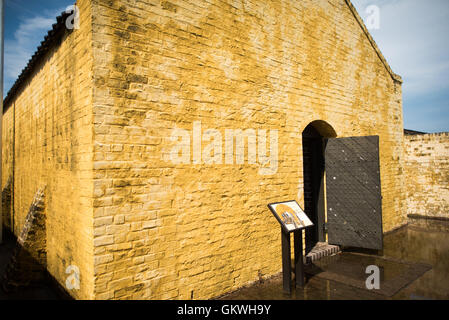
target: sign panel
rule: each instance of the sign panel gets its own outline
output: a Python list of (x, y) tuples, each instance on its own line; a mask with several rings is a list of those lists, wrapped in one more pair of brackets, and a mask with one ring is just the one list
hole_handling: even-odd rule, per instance
[(269, 204), (268, 207), (279, 222), (287, 232), (290, 232), (312, 226), (314, 225), (311, 221), (295, 200), (290, 201)]

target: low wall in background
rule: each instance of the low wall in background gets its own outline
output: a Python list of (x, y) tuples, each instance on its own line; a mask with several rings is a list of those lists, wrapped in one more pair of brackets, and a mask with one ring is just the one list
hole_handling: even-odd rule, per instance
[(405, 135), (404, 144), (404, 149), (405, 159), (404, 164), (406, 191), (406, 208), (409, 218), (425, 217), (449, 219), (449, 133), (439, 133), (435, 134)]

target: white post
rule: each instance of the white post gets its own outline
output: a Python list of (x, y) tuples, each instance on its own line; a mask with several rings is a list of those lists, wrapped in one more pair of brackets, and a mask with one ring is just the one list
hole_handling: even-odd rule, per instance
[[(3, 90), (4, 84), (3, 86), (4, 63), (4, 0), (0, 0), (0, 189), (2, 189), (2, 147), (2, 129), (3, 107)], [(3, 241), (3, 222), (2, 201), (2, 197), (0, 194), (0, 245)]]

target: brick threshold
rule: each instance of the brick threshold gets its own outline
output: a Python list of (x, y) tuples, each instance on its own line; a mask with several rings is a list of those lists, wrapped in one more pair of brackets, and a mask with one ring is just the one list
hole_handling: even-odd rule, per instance
[(315, 262), (324, 257), (330, 256), (338, 253), (342, 251), (341, 250), (340, 247), (335, 245), (331, 245), (326, 242), (318, 242), (313, 248), (306, 256), (305, 259), (305, 263), (308, 264)]

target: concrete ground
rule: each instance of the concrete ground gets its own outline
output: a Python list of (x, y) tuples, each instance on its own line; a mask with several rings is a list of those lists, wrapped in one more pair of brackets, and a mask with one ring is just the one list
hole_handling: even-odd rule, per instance
[[(417, 220), (412, 222), (407, 226), (385, 236), (384, 241), (384, 249), (382, 257), (351, 252), (344, 252), (338, 255), (326, 258), (306, 267), (306, 284), (304, 288), (298, 288), (289, 295), (282, 292), (282, 279), (280, 275), (229, 294), (219, 298), (232, 300), (236, 299), (273, 300), (291, 299), (302, 300), (332, 300), (345, 299), (356, 300), (399, 299), (403, 300), (432, 299), (449, 299), (449, 222), (441, 221)], [(0, 288), (0, 300), (11, 299), (29, 299), (50, 300), (67, 298), (49, 281), (36, 286), (25, 288), (13, 293), (5, 293)], [(368, 275), (364, 272), (367, 265), (379, 265), (382, 270), (380, 287), (384, 291), (368, 290), (361, 285)], [(6, 236), (0, 247), (0, 279), (1, 279), (15, 243), (13, 238)]]
[[(230, 294), (220, 297), (220, 299), (239, 300), (280, 300), (284, 299), (305, 300), (418, 300), (449, 299), (449, 221), (414, 220), (407, 226), (384, 236), (383, 256), (377, 256), (348, 252), (344, 252), (335, 256), (326, 258), (306, 267), (306, 283), (304, 288), (294, 288), (291, 295), (283, 293), (281, 274), (270, 279), (239, 290)], [(367, 266), (372, 264), (381, 266), (382, 273), (380, 284), (380, 290), (367, 290), (365, 284), (366, 279), (369, 275), (365, 273)]]

